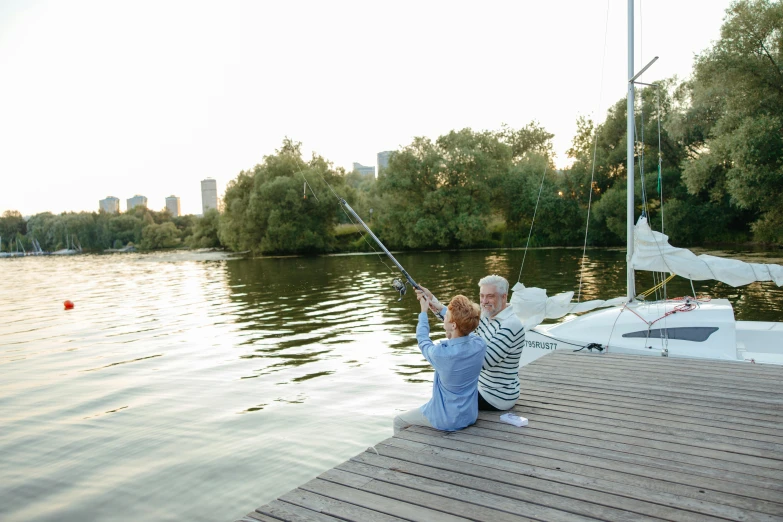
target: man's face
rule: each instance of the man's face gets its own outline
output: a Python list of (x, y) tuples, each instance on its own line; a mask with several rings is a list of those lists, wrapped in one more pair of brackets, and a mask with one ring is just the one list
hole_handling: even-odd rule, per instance
[(480, 288), (480, 303), (482, 316), (492, 318), (503, 309), (506, 301), (507, 294), (500, 294), (495, 286), (496, 285), (482, 285)]

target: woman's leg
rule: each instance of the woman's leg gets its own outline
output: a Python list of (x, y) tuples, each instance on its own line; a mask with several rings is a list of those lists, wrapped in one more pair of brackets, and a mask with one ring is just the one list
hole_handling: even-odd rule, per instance
[(432, 426), (426, 417), (422, 413), (420, 408), (414, 408), (395, 417), (393, 425), (394, 429), (394, 434), (397, 435), (402, 430), (412, 425), (416, 425), (428, 427), (432, 427)]

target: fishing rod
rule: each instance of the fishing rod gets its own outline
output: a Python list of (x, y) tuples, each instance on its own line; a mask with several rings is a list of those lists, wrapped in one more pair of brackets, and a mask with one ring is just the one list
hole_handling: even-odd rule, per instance
[[(377, 237), (368, 226), (351, 207), (344, 198), (338, 197), (340, 203), (350, 214), (354, 216), (372, 238), (390, 259), (398, 268), (413, 288), (420, 290), (420, 287)], [(399, 278), (395, 278), (392, 282), (392, 286), (400, 293), (400, 298), (398, 301), (402, 299), (406, 292), (406, 283)]]

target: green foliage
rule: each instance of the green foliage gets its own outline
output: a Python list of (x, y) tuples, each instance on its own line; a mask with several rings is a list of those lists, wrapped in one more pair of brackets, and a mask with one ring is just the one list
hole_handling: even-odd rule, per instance
[[(8, 210), (4, 212), (0, 218), (0, 236), (8, 245), (14, 245), (17, 238), (23, 238), (27, 230), (27, 224), (19, 211), (14, 211)], [(2, 249), (1, 244), (0, 249)]]
[(394, 247), (419, 248), (455, 248), (479, 244), (487, 236), (487, 223), (491, 209), (490, 196), (493, 186), (511, 164), (511, 147), (501, 142), (494, 134), (487, 132), (478, 133), (465, 129), (438, 138), (434, 143), (426, 138), (416, 138), (412, 144), (394, 154), (384, 175), (379, 181), (382, 215), (378, 215), (384, 240)]
[(194, 220), (194, 216), (185, 216), (172, 220), (168, 212), (155, 212), (142, 207), (135, 207), (131, 212), (122, 214), (108, 214), (104, 212), (89, 212), (53, 214), (47, 212), (32, 216), (26, 224), (25, 247), (31, 247), (32, 239), (37, 239), (45, 251), (55, 251), (76, 243), (86, 251), (100, 251), (111, 248), (121, 248), (130, 243), (137, 244), (144, 248), (168, 248), (182, 244), (182, 238), (190, 235)]
[(758, 217), (752, 228), (758, 240), (778, 240), (783, 234), (783, 229), (775, 229), (781, 221), (775, 217), (783, 191), (783, 71), (783, 3), (766, 0), (748, 0), (734, 3), (728, 11), (721, 33), (721, 37), (712, 48), (696, 58), (692, 80), (683, 86), (681, 96), (689, 104), (681, 119), (680, 134), (689, 154), (683, 164), (683, 178), (691, 194), (703, 195), (716, 203), (728, 198), (732, 205), (755, 213)]
[[(331, 192), (332, 188), (339, 193), (345, 192), (345, 174), (334, 170), (326, 160), (315, 154), (308, 163), (301, 158), (301, 144), (286, 139), (275, 155), (266, 156), (262, 164), (256, 165), (252, 171), (244, 171), (228, 185), (224, 199), (225, 211), (219, 222), (218, 233), (221, 242), (229, 248), (236, 251), (248, 250), (261, 253), (302, 253), (311, 254), (331, 251), (334, 245), (334, 227), (337, 223), (339, 204)], [(305, 178), (311, 190), (302, 192)]]
[(172, 248), (180, 245), (181, 241), (179, 236), (179, 232), (174, 224), (171, 221), (160, 224), (151, 223), (143, 229), (141, 247), (145, 249), (153, 249)]
[(196, 224), (200, 219), (193, 215), (185, 215), (183, 216), (174, 217), (170, 219), (175, 225), (178, 230), (183, 243), (188, 243), (192, 235), (193, 235)]
[(192, 234), (187, 241), (188, 246), (195, 248), (219, 248), (221, 244), (218, 236), (220, 215), (216, 209), (210, 209), (199, 219), (198, 219), (192, 227)]

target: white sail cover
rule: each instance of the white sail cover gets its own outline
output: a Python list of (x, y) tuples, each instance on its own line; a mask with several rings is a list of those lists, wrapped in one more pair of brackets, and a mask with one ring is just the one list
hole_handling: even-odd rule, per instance
[(783, 285), (783, 266), (775, 264), (752, 263), (706, 255), (697, 255), (687, 249), (670, 246), (667, 235), (652, 230), (645, 217), (641, 217), (636, 224), (634, 234), (634, 251), (631, 262), (634, 269), (639, 270), (671, 273), (694, 280), (703, 280), (714, 279), (735, 287), (749, 284), (756, 281), (774, 281), (777, 286)]
[(574, 291), (564, 292), (551, 297), (547, 297), (546, 290), (534, 287), (528, 288), (518, 281), (512, 289), (513, 293), (510, 300), (514, 312), (519, 318), (527, 331), (538, 325), (545, 319), (556, 319), (572, 313), (580, 313), (599, 308), (622, 305), (627, 301), (627, 297), (621, 297), (609, 300), (594, 300), (577, 303), (571, 303)]
[[(636, 224), (634, 234), (634, 253), (632, 257), (632, 265), (635, 270), (640, 270), (672, 273), (682, 277), (698, 280), (714, 279), (736, 287), (759, 281), (773, 281), (779, 286), (783, 286), (783, 266), (776, 264), (750, 263), (707, 255), (697, 255), (686, 249), (670, 246), (667, 235), (651, 230), (645, 217), (641, 217)], [(605, 301), (595, 300), (578, 303), (570, 303), (575, 292), (571, 291), (548, 297), (544, 288), (528, 288), (518, 282), (514, 287), (510, 302), (515, 313), (520, 319), (526, 330), (535, 327), (546, 319), (555, 319), (570, 314), (584, 312), (599, 308), (623, 305), (627, 302), (627, 297), (621, 297)]]

